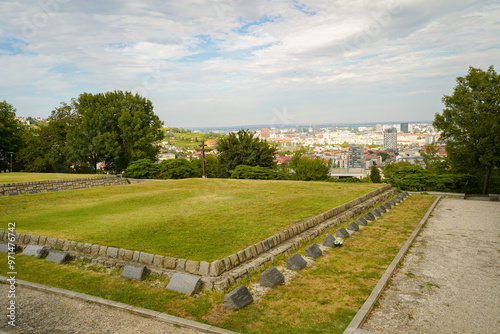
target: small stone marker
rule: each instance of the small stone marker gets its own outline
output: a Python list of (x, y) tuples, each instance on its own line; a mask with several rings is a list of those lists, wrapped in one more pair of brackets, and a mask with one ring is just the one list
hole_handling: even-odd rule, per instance
[(359, 231), (359, 227), (357, 223), (353, 221), (352, 220), (349, 224), (348, 222), (347, 228), (348, 230), (355, 231)]
[(386, 210), (390, 210), (392, 207), (392, 205), (388, 202), (383, 205), (383, 206)]
[(297, 253), (296, 253), (286, 259), (286, 268), (290, 270), (294, 270), (298, 271), (301, 270), (307, 266), (307, 262)]
[(47, 247), (38, 245), (28, 245), (24, 250), (22, 253), (23, 255), (34, 256), (37, 258), (40, 258), (45, 255), (47, 251)]
[(173, 291), (184, 293), (190, 296), (195, 294), (199, 292), (201, 287), (201, 280), (199, 276), (190, 275), (186, 274), (175, 273), (170, 280), (166, 288)]
[(316, 243), (313, 243), (305, 249), (305, 256), (315, 259), (320, 257), (323, 253)]
[(342, 238), (348, 238), (350, 236), (347, 230), (343, 227), (340, 228), (336, 230), (336, 234), (335, 237)]
[(51, 250), (45, 260), (48, 261), (60, 264), (62, 264), (68, 261), (69, 259), (69, 255), (67, 252)]
[(370, 221), (374, 221), (376, 219), (374, 215), (370, 212), (369, 212), (365, 214), (365, 218)]
[(372, 211), (372, 212), (376, 217), (380, 217), (381, 216), (381, 212), (376, 208), (375, 207)]
[(327, 247), (334, 248), (335, 246), (335, 240), (336, 240), (334, 236), (330, 234), (327, 234), (324, 238), (322, 242), (322, 245)]
[(378, 206), (377, 209), (382, 213), (384, 213), (388, 210), (382, 205)]
[(359, 225), (367, 225), (368, 223), (366, 219), (362, 217), (358, 217), (356, 220), (356, 223)]
[(243, 285), (238, 287), (224, 296), (224, 306), (233, 309), (237, 310), (242, 308), (253, 302), (253, 298), (246, 286)]
[(403, 192), (403, 193), (405, 197), (408, 197), (409, 195), (410, 194), (406, 191)]
[(266, 287), (270, 287), (272, 288), (285, 282), (285, 277), (276, 267), (272, 266), (271, 267), (267, 269), (260, 275), (259, 280), (260, 285)]
[(144, 278), (146, 271), (146, 266), (142, 265), (134, 265), (126, 264), (121, 274), (122, 278), (123, 277), (134, 279), (141, 281), (145, 279)]

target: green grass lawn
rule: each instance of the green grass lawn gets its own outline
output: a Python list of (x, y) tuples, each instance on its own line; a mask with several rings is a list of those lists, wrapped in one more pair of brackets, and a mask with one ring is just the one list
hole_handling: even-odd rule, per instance
[(38, 194), (0, 197), (0, 229), (7, 230), (7, 222), (16, 222), (16, 232), (32, 234), (117, 247), (189, 259), (210, 261), (224, 257), (266, 238), (297, 221), (323, 212), (360, 196), (381, 186), (380, 184), (355, 184), (316, 182), (212, 179), (185, 179), (121, 186), (96, 188)]
[(93, 177), (101, 175), (99, 174), (79, 174), (57, 173), (26, 173), (17, 172), (13, 173), (0, 173), (0, 184), (11, 183), (40, 181), (44, 180), (67, 179), (78, 178)]
[[(117, 269), (110, 274), (91, 271), (99, 271), (98, 267), (80, 268), (80, 262), (61, 265), (21, 255), (16, 255), (17, 279), (30, 281), (89, 294), (129, 304), (167, 313), (245, 333), (342, 333), (366, 299), (392, 260), (430, 206), (434, 200), (435, 196), (412, 195), (402, 203), (345, 241), (344, 247), (332, 249), (315, 261), (314, 265), (301, 271), (286, 285), (275, 288), (242, 310), (234, 311), (227, 309), (222, 305), (224, 293), (206, 292), (194, 298), (164, 289), (168, 282), (153, 276), (142, 282), (138, 282), (120, 277)], [(7, 271), (7, 254), (0, 254), (0, 274), (4, 275)], [(255, 273), (241, 282), (247, 285), (257, 282), (259, 273)], [(273, 265), (283, 265), (285, 260), (281, 257)], [(320, 243), (323, 236), (319, 236), (314, 242)], [(305, 245), (299, 252), (303, 256)], [(335, 233), (335, 227), (329, 233)]]

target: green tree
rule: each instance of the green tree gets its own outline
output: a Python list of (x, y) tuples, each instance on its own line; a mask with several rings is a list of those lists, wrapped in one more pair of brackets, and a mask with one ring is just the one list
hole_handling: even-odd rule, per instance
[(54, 109), (46, 124), (40, 124), (39, 128), (31, 128), (26, 135), (26, 146), (20, 151), (18, 156), (24, 171), (33, 172), (74, 172), (70, 165), (68, 158), (68, 153), (66, 145), (66, 137), (72, 124), (71, 107), (62, 103), (61, 107)]
[(327, 180), (329, 177), (330, 166), (329, 163), (325, 163), (320, 159), (306, 157), (302, 157), (302, 153), (300, 152), (295, 153), (291, 160), (288, 164), (288, 167), (293, 170), (290, 176), (292, 179), (305, 181), (309, 181), (313, 180), (317, 181), (322, 180)]
[[(205, 158), (207, 160), (205, 164), (205, 173), (208, 178), (218, 178), (223, 177), (224, 172), (221, 165), (220, 161), (215, 156), (211, 155), (206, 155)], [(192, 164), (195, 171), (195, 176), (202, 178), (202, 159), (198, 158), (191, 161)]]
[(453, 94), (449, 96), (445, 95), (442, 100), (445, 106), (442, 114), (436, 114), (433, 124), (441, 132), (441, 138), (447, 140), (446, 148), (451, 165), (455, 172), (474, 174), (483, 179), (482, 193), (487, 194), (492, 173), (497, 172), (500, 165), (500, 77), (491, 65), (487, 71), (470, 67), (468, 73), (465, 77), (458, 77)]
[(379, 170), (376, 166), (372, 166), (370, 172), (370, 178), (373, 183), (381, 183), (381, 178)]
[(155, 143), (163, 138), (163, 133), (161, 129), (162, 123), (154, 113), (152, 103), (147, 99), (129, 92), (117, 91), (97, 94), (82, 93), (71, 105), (74, 121), (67, 137), (67, 143), (71, 160), (76, 164), (84, 164), (97, 171), (97, 162), (105, 162), (106, 169), (113, 172), (120, 172), (126, 169), (131, 162), (143, 159), (155, 160), (160, 148)]
[(231, 133), (218, 140), (216, 145), (216, 149), (219, 153), (219, 159), (224, 170), (224, 177), (230, 177), (230, 172), (240, 165), (267, 167), (275, 168), (274, 155), (276, 151), (276, 147), (270, 146), (265, 140), (260, 140), (256, 137), (254, 132), (242, 129), (235, 133)]
[(26, 130), (24, 126), (16, 121), (16, 109), (10, 104), (4, 101), (0, 103), (0, 170), (18, 170), (17, 166), (13, 166), (14, 156), (24, 147), (24, 135)]

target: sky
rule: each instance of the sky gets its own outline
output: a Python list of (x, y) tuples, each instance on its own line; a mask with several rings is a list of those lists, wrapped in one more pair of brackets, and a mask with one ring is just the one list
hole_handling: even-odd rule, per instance
[(416, 121), (431, 120), (443, 109), (441, 96), (452, 94), (458, 76), (465, 76), (470, 66), (486, 70), (491, 65), (500, 71), (500, 1), (440, 0), (181, 0), (174, 1), (76, 0), (0, 1), (0, 101), (5, 100), (16, 108), (18, 116), (48, 117), (53, 109), (85, 92), (98, 93), (117, 90), (131, 91), (151, 99), (156, 113), (166, 126), (193, 127), (252, 125), (347, 123)]

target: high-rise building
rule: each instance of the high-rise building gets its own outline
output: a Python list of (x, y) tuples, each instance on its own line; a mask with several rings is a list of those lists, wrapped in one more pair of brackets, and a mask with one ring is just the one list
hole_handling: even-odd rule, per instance
[(384, 131), (384, 148), (387, 149), (393, 149), (396, 153), (397, 149), (397, 129), (395, 128), (389, 128), (385, 130)]
[(362, 146), (356, 146), (352, 145), (349, 147), (348, 166), (350, 168), (363, 168), (364, 166), (363, 159), (364, 161), (364, 151)]
[(401, 123), (400, 126), (400, 132), (403, 133), (409, 133), (409, 124), (407, 123)]
[(425, 138), (425, 145), (429, 145), (435, 143), (436, 139), (436, 136), (434, 135), (426, 135)]

